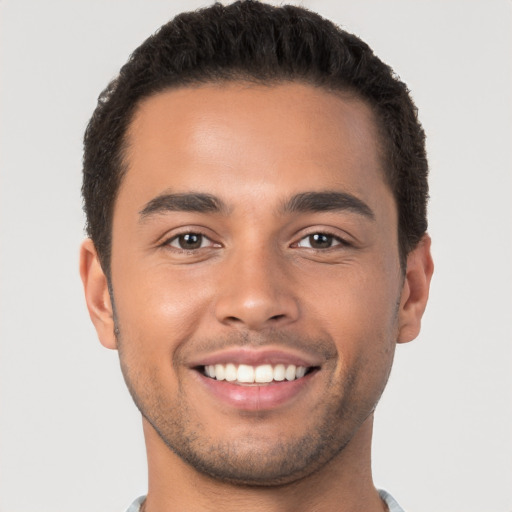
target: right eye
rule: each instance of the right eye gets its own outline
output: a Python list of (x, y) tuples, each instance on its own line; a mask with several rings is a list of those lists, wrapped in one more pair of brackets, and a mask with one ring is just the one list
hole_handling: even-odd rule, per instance
[(183, 233), (175, 236), (168, 241), (166, 244), (176, 249), (191, 251), (208, 247), (213, 247), (217, 245), (204, 235), (200, 233), (189, 232), (187, 233)]

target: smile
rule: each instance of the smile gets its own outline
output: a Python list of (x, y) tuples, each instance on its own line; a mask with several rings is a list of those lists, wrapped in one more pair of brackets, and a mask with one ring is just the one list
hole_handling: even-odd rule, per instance
[(319, 375), (324, 374), (321, 370), (327, 359), (321, 355), (293, 349), (274, 346), (267, 346), (262, 348), (234, 347), (201, 355), (188, 363), (201, 390), (209, 396), (208, 401), (214, 400), (236, 410), (253, 411), (257, 412), (274, 410), (292, 403), (309, 394), (312, 389), (316, 389)]
[(265, 364), (254, 366), (243, 364), (237, 365), (233, 363), (209, 365), (203, 367), (203, 373), (208, 377), (220, 381), (224, 380), (236, 384), (244, 385), (251, 384), (268, 384), (273, 382), (292, 381), (303, 378), (308, 373), (313, 370), (313, 367), (297, 366), (293, 364), (275, 364), (277, 365)]

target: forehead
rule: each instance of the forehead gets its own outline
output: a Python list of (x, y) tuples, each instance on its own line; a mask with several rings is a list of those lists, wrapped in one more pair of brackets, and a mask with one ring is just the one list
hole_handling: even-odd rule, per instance
[(231, 83), (174, 89), (159, 93), (141, 102), (128, 131), (125, 159), (128, 171), (119, 190), (128, 189), (133, 200), (140, 204), (168, 188), (176, 192), (194, 191), (235, 195), (239, 198), (258, 192), (269, 201), (276, 191), (290, 195), (306, 189), (342, 189), (357, 195), (370, 196), (384, 185), (377, 126), (372, 110), (366, 103), (348, 94), (331, 92), (314, 86), (292, 83), (269, 86), (235, 82)]

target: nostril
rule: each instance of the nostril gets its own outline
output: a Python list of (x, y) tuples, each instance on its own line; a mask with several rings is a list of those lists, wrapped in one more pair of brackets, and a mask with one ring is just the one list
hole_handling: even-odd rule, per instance
[(269, 320), (273, 320), (274, 321), (279, 320), (285, 317), (287, 315), (282, 314), (271, 316)]

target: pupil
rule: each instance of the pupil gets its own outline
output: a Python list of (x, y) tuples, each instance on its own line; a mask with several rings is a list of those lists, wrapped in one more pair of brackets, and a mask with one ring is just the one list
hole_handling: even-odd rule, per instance
[(333, 236), (324, 234), (318, 233), (313, 235), (312, 234), (309, 238), (310, 244), (313, 248), (327, 248), (331, 247), (332, 241), (332, 237)]
[(192, 249), (200, 248), (202, 241), (202, 235), (191, 233), (190, 233), (179, 236), (179, 244), (181, 248), (189, 250)]

